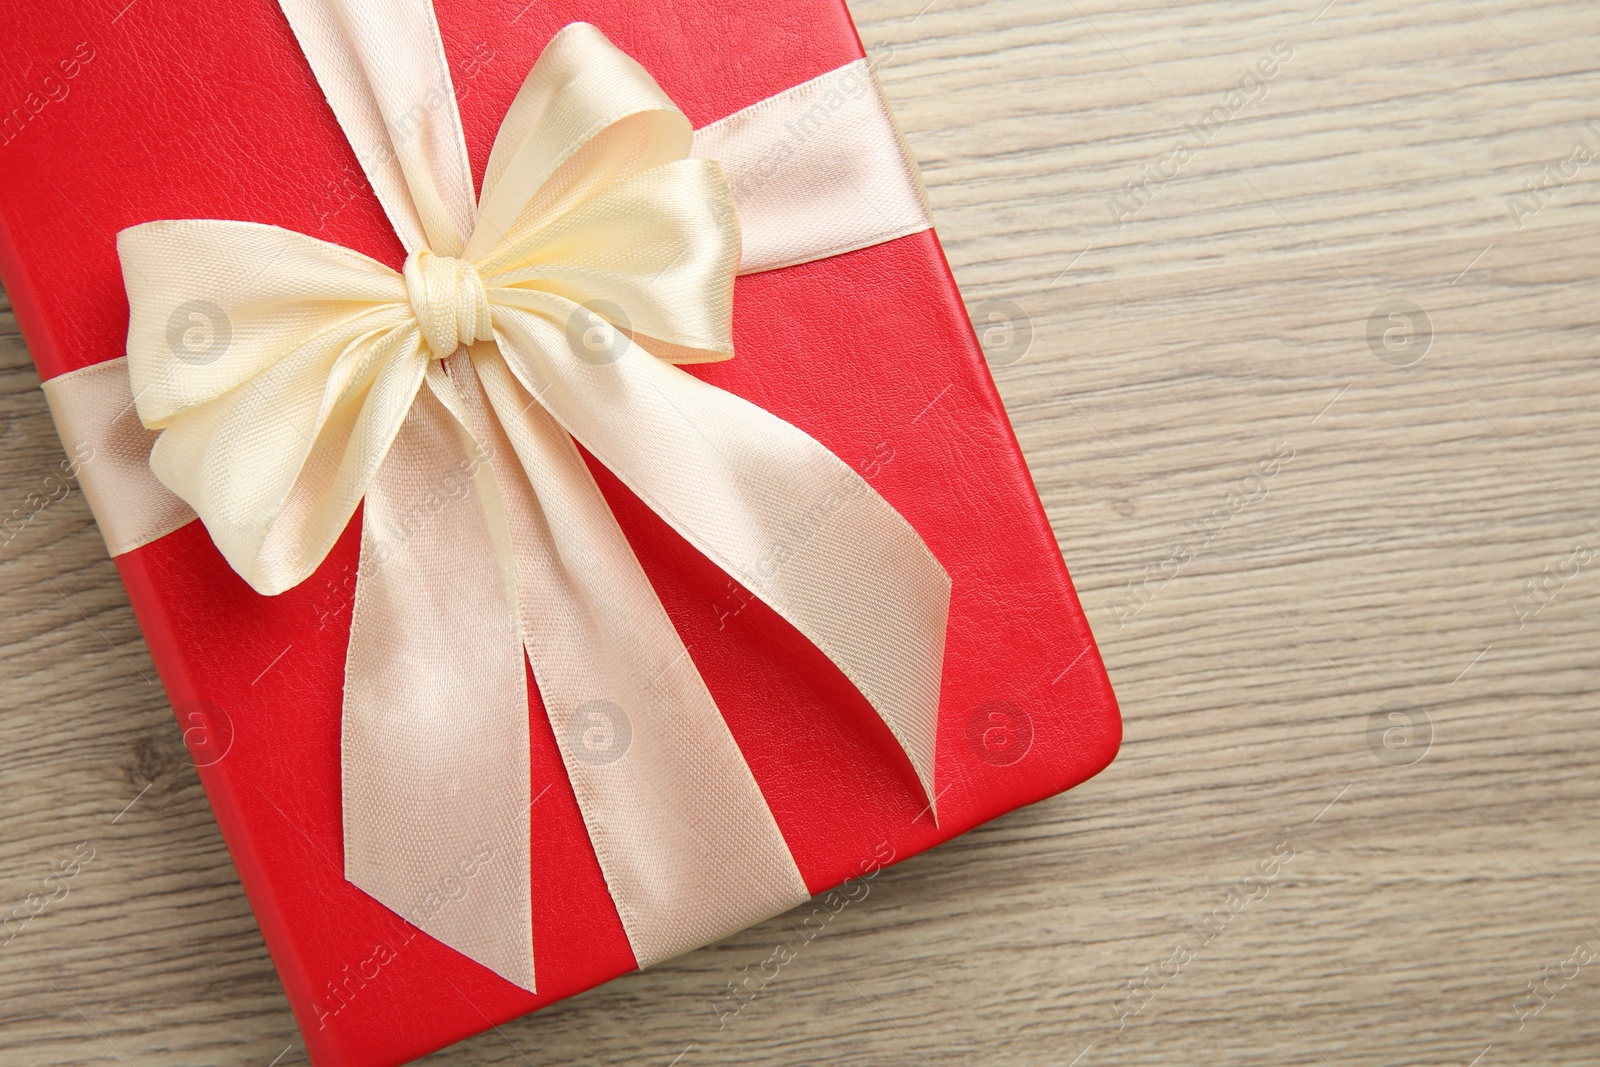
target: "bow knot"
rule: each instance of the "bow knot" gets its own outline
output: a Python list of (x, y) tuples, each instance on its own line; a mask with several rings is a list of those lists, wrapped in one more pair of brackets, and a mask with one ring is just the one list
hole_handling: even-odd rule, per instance
[(482, 279), (471, 262), (453, 257), (436, 255), (426, 249), (418, 249), (407, 257), (402, 271), (408, 300), (424, 338), (436, 359), (448, 359), (459, 347), (494, 339), (490, 307)]

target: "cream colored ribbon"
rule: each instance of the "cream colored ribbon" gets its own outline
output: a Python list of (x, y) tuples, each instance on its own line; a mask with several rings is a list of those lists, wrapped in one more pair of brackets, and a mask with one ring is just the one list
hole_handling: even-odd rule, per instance
[[(273, 226), (206, 220), (155, 222), (122, 231), (118, 242), (131, 309), (127, 368), (141, 421), (160, 434), (149, 457), (155, 475), (199, 515), (227, 561), (261, 594), (277, 594), (310, 576), (364, 500), (361, 555), (346, 672), (342, 768), (346, 877), (424, 930), (519, 985), (534, 989), (529, 845), (530, 759), (524, 655), (531, 665), (612, 897), (638, 962), (645, 966), (725, 935), (804, 900), (808, 891), (737, 746), (574, 445), (575, 437), (678, 532), (805, 634), (852, 680), (896, 736), (930, 801), (949, 580), (911, 527), (847, 465), (796, 427), (673, 366), (732, 357), (731, 306), (744, 203), (787, 186), (825, 213), (758, 228), (747, 270), (805, 261), (927, 227), (919, 187), (865, 64), (817, 93), (794, 89), (790, 148), (740, 159), (733, 191), (716, 161), (692, 157), (690, 125), (646, 72), (586, 23), (567, 26), (545, 49), (502, 122), (476, 202), (455, 100), (431, 6), (366, 0), (282, 0), (284, 11), (408, 254), (401, 274), (357, 253)], [(835, 135), (872, 139), (857, 177), (819, 181), (805, 159), (828, 158)], [(840, 204), (864, 199), (873, 212), (840, 223)], [(876, 112), (877, 134), (838, 131)], [(774, 136), (770, 114), (734, 118)]]

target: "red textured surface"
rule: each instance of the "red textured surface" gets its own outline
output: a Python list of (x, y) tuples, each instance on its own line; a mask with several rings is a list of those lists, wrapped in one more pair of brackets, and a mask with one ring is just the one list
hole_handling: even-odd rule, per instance
[[(1078, 784), (1112, 760), (1121, 725), (1102, 665), (935, 237), (929, 232), (821, 262), (740, 279), (736, 299), (736, 360), (691, 370), (804, 428), (857, 468), (917, 528), (954, 580), (938, 750), (941, 826), (932, 826), (909, 766), (865, 702), (826, 659), (762, 604), (748, 598), (601, 469), (597, 477), (749, 761), (810, 888), (822, 892), (890, 849), (901, 860), (1009, 810)], [(531, 996), (420, 933), (342, 880), (339, 802), (339, 716), (357, 524), (305, 585), (273, 599), (256, 596), (225, 564), (198, 523), (117, 561), (172, 702), (212, 701), (232, 722), (232, 747), (200, 774), (317, 1065), (363, 1067), (399, 1063), (633, 969), (634, 961), (607, 893), (537, 696), (533, 724), (533, 810), (534, 941), (540, 994)], [(351, 247), (398, 267), (404, 257), (276, 6), (268, 0), (239, 0), (223, 16), (202, 0), (123, 5), (42, 0), (0, 15), (0, 106), (21, 106), (0, 134), (0, 270), (42, 377), (120, 356), (128, 319), (113, 237), (121, 227), (161, 218), (211, 217), (277, 224)], [(590, 20), (649, 69), (697, 126), (861, 56), (861, 46), (840, 0), (526, 1), (436, 0), (478, 178), (501, 115), (544, 44), (567, 21)], [(1005, 718), (1027, 717), (1032, 746), (1000, 755), (977, 742), (1005, 740)]]

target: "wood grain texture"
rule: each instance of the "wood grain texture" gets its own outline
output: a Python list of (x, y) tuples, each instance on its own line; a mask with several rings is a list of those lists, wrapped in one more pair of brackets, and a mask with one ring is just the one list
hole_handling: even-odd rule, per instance
[[(927, 181), (942, 234), (1127, 716), (1124, 753), (1099, 779), (885, 872), (734, 1017), (712, 1008), (729, 982), (797, 936), (784, 918), (471, 1040), (428, 1062), (459, 1064), (1137, 1065), (1594, 1063), (1599, 1034), (1600, 954), (1597, 609), (1600, 605), (1599, 163), (1561, 165), (1580, 141), (1600, 151), (1600, 21), (1591, 0), (1230, 0), (1190, 4), (1088, 0), (857, 0), (854, 10)], [(295, 1028), (122, 592), (79, 493), (74, 492), (0, 534), (0, 911), (22, 902), (81, 841), (95, 850), (67, 894), (0, 947), (0, 1064), (303, 1064)], [(13, 318), (0, 312), (0, 512), (30, 513), (62, 455)], [(1227, 96), (1280, 41), (1275, 73)]]

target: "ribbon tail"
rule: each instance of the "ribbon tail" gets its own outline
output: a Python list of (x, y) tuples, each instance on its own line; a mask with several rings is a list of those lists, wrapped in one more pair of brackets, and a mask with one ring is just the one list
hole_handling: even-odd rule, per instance
[(366, 496), (359, 570), (346, 672), (342, 749), (345, 874), (351, 882), (429, 934), (522, 988), (534, 990), (530, 872), (530, 757), (526, 677), (508, 527), (492, 471), (481, 451), (435, 394), (444, 375), (433, 369), (416, 401)]
[(619, 334), (607, 360), (576, 357), (553, 322), (525, 311), (497, 307), (495, 322), (508, 363), (555, 419), (687, 540), (797, 628), (835, 663), (877, 711), (907, 756), (936, 818), (934, 762), (950, 581), (914, 529), (855, 470), (803, 431), (759, 407), (665, 363)]
[(595, 851), (638, 964), (648, 966), (740, 930), (803, 902), (810, 893), (743, 756), (572, 440), (513, 378), (493, 345), (478, 345), (470, 358), (458, 352), (449, 367), (463, 398), (468, 426), (485, 442), (507, 503), (519, 576), (527, 652)]

